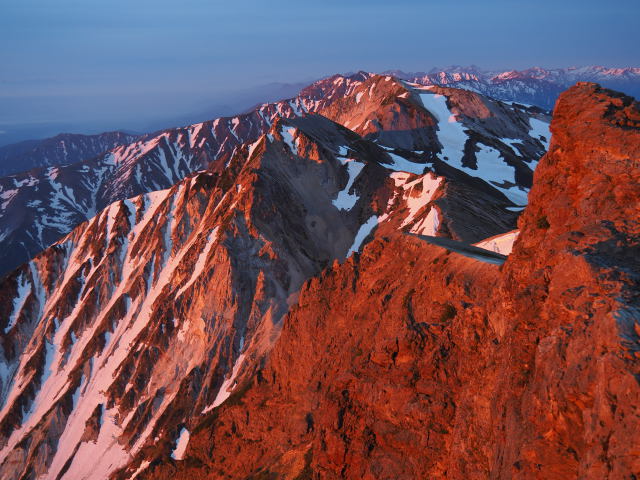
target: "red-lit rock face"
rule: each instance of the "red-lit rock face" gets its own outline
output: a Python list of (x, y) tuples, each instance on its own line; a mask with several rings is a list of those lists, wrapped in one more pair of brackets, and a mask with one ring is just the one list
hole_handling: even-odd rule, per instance
[[(512, 205), (493, 185), (440, 162), (443, 174), (427, 171), (431, 165), (405, 151), (390, 155), (391, 148), (377, 144), (322, 116), (311, 114), (293, 118), (274, 118), (272, 128), (255, 142), (242, 145), (223, 167), (191, 175), (170, 188), (116, 202), (6, 278), (1, 288), (2, 388), (0, 468), (4, 477), (105, 478), (132, 460), (157, 455), (176, 456), (188, 442), (187, 434), (262, 367), (283, 326), (283, 316), (297, 301), (301, 286), (337, 259), (342, 260), (375, 235), (393, 235), (412, 230), (475, 241), (514, 227), (515, 214), (506, 209)], [(522, 143), (536, 144), (537, 140), (521, 128)], [(426, 117), (430, 113), (418, 104), (413, 107)], [(398, 171), (398, 164), (410, 167), (413, 173)], [(440, 145), (428, 154), (437, 155)]]
[[(530, 203), (519, 222), (521, 233), (511, 256), (502, 268), (481, 263), (395, 232), (377, 235), (360, 256), (326, 268), (320, 275), (304, 283), (297, 304), (286, 317), (282, 333), (264, 366), (194, 428), (183, 461), (172, 461), (159, 451), (148, 451), (134, 461), (128, 472), (134, 472), (142, 460), (149, 462), (136, 478), (172, 479), (257, 478), (449, 479), (520, 478), (633, 478), (640, 470), (639, 441), (640, 307), (639, 153), (640, 149), (639, 106), (632, 99), (583, 83), (564, 93), (556, 106), (551, 149), (536, 170)], [(123, 470), (115, 478), (128, 478)]]
[[(464, 257), (405, 234), (411, 232), (473, 243), (514, 229), (517, 215), (509, 196), (530, 186), (532, 166), (545, 146), (540, 117), (475, 94), (446, 88), (422, 89), (379, 76), (356, 75), (352, 78), (334, 77), (314, 86), (304, 107), (322, 114), (296, 114), (291, 104), (262, 125), (266, 134), (238, 145), (208, 171), (192, 174), (168, 189), (116, 202), (3, 280), (0, 289), (1, 368), (0, 469), (1, 478), (260, 478), (502, 478), (629, 478), (640, 470), (637, 458), (639, 346), (639, 110), (633, 99), (584, 83), (563, 94), (556, 107), (551, 148), (536, 170), (529, 204), (519, 220), (520, 235), (508, 260), (500, 267)], [(250, 138), (257, 111), (230, 127)], [(197, 135), (234, 135), (214, 122)], [(488, 178), (487, 160), (503, 176)]]

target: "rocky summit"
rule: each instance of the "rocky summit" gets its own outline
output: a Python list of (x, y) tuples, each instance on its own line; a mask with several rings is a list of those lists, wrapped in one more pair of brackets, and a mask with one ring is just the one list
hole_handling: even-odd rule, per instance
[(87, 161), (27, 172), (0, 180), (3, 211), (24, 212), (33, 221), (15, 224), (16, 214), (0, 216), (3, 237), (24, 241), (23, 263), (7, 257), (0, 290), (0, 479), (67, 479), (506, 479), (633, 479), (640, 475), (640, 263), (640, 106), (634, 99), (591, 83), (578, 83), (561, 94), (551, 117), (540, 108), (501, 102), (476, 92), (361, 72), (317, 81), (293, 99), (260, 106), (246, 114), (144, 136)]

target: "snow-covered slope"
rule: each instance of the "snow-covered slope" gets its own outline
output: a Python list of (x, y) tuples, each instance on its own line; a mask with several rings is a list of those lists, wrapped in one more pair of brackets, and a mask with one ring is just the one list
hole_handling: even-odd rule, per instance
[[(447, 122), (438, 123), (436, 116), (444, 113), (442, 101), (447, 97), (461, 123), (457, 140), (464, 143), (466, 167), (472, 176), (476, 161), (500, 162), (504, 160), (515, 172), (504, 178), (491, 178), (494, 187), (500, 184), (503, 192), (517, 192), (516, 203), (522, 203), (524, 190), (530, 186), (532, 165), (544, 152), (545, 144), (536, 128), (548, 119), (539, 113), (516, 105), (504, 105), (483, 97), (450, 90), (434, 94), (441, 95), (439, 104), (423, 105), (422, 100), (428, 92), (418, 92), (419, 87), (403, 84), (390, 77), (359, 73), (348, 77), (337, 75), (315, 83), (292, 99), (259, 106), (248, 113), (164, 131), (115, 148), (95, 158), (64, 166), (36, 170), (0, 179), (0, 239), (5, 247), (0, 253), (0, 275), (11, 270), (57, 240), (113, 202), (140, 194), (170, 187), (191, 173), (208, 168), (221, 172), (238, 145), (256, 140), (271, 127), (275, 117), (293, 118), (312, 113), (319, 113), (390, 148), (399, 149), (396, 154), (409, 158), (416, 157), (420, 165), (437, 157), (437, 152), (449, 145)], [(447, 160), (453, 166), (460, 166), (460, 159)], [(466, 141), (462, 130), (472, 132)]]
[(0, 275), (14, 268), (71, 231), (76, 225), (90, 218), (114, 201), (147, 192), (168, 188), (191, 173), (211, 166), (215, 169), (223, 169), (228, 158), (241, 143), (254, 141), (271, 127), (274, 116), (293, 117), (310, 110), (314, 111), (345, 94), (362, 79), (363, 75), (358, 74), (350, 77), (336, 76), (310, 86), (296, 98), (275, 103), (261, 105), (246, 114), (218, 119), (181, 128), (167, 130), (112, 149), (94, 158), (64, 166), (39, 169), (0, 179), (0, 239), (6, 247), (0, 254)]

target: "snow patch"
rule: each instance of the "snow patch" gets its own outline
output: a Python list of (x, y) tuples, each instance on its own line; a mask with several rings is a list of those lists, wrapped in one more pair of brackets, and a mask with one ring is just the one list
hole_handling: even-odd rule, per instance
[(298, 154), (297, 145), (297, 140), (295, 140), (294, 136), (296, 132), (296, 128), (282, 128), (282, 135), (283, 139), (290, 149), (293, 154), (296, 155)]
[(197, 279), (202, 273), (210, 253), (218, 238), (218, 225), (212, 229), (207, 238), (207, 241), (196, 262), (193, 268), (193, 272), (190, 278), (184, 286), (180, 288), (176, 296), (176, 298), (183, 294)]
[(355, 237), (352, 245), (349, 249), (346, 255), (347, 259), (354, 252), (358, 251), (366, 238), (372, 231), (378, 223), (378, 218), (376, 215), (372, 215), (363, 225), (362, 224)]
[(17, 294), (13, 301), (13, 309), (7, 325), (4, 330), (5, 335), (14, 327), (19, 316), (31, 291), (31, 284), (24, 274), (21, 274), (17, 281)]
[(355, 180), (360, 173), (364, 166), (364, 164), (351, 160), (344, 162), (347, 166), (348, 176), (349, 177), (348, 182), (344, 190), (340, 191), (337, 198), (332, 201), (333, 205), (340, 210), (351, 210), (355, 205), (359, 198), (358, 195), (349, 193)]
[(248, 157), (249, 159), (252, 157), (255, 150), (260, 144), (263, 138), (264, 137), (260, 137), (256, 142), (252, 143), (249, 147)]
[(409, 209), (409, 214), (403, 222), (400, 228), (410, 225), (418, 214), (422, 210), (429, 204), (435, 192), (441, 184), (442, 178), (438, 177), (431, 173), (427, 173), (421, 177), (411, 182), (406, 183), (402, 186), (405, 192), (403, 197), (406, 201), (406, 205)]
[(17, 189), (13, 189), (11, 190), (7, 190), (0, 193), (0, 199), (4, 200), (1, 205), (0, 208), (4, 210), (9, 204), (13, 198), (17, 195), (18, 191)]
[[(515, 169), (507, 165), (501, 157), (501, 153), (497, 150), (491, 147), (478, 143), (477, 145), (481, 150), (476, 152), (477, 170), (471, 169), (467, 167), (461, 168), (472, 175), (479, 177), (499, 190), (510, 200), (517, 205), (527, 205), (527, 190), (519, 187), (515, 185)], [(508, 182), (514, 185), (510, 187), (504, 186), (504, 182)]]
[(438, 213), (436, 208), (431, 207), (427, 216), (418, 222), (411, 228), (410, 232), (412, 233), (424, 235), (435, 236), (437, 232), (439, 224), (439, 218)]
[(106, 237), (106, 245), (109, 245), (111, 239), (111, 235), (115, 221), (120, 209), (120, 202), (115, 202), (110, 205), (107, 209), (107, 214)]
[(521, 106), (523, 107), (530, 108), (534, 107), (533, 105), (521, 102), (510, 101), (506, 101), (502, 100), (501, 102), (505, 104), (509, 105), (516, 108)]
[[(445, 161), (456, 168), (481, 179), (498, 189), (510, 200), (518, 205), (523, 205), (527, 203), (527, 190), (515, 185), (515, 169), (504, 162), (499, 151), (491, 147), (478, 143), (480, 151), (476, 152), (477, 170), (462, 165), (462, 160), (464, 153), (464, 148), (467, 138), (463, 124), (457, 121), (456, 117), (449, 109), (446, 103), (446, 96), (430, 93), (420, 93), (419, 95), (424, 105), (436, 118), (438, 122), (438, 138), (443, 147), (441, 155)], [(531, 119), (532, 128), (542, 129), (544, 125), (548, 133), (548, 124), (535, 119)], [(508, 187), (509, 183), (515, 186)]]
[(190, 437), (190, 433), (187, 429), (183, 427), (180, 432), (178, 440), (176, 446), (171, 455), (172, 458), (176, 460), (183, 460), (184, 456)]
[(197, 138), (204, 125), (204, 123), (199, 123), (191, 126), (189, 130), (189, 140), (190, 148), (193, 149)]
[(438, 122), (438, 138), (443, 147), (441, 152), (441, 156), (450, 163), (457, 168), (462, 167), (461, 162), (464, 152), (464, 147), (468, 137), (465, 132), (463, 124), (457, 121), (456, 116), (448, 109), (446, 96), (432, 93), (419, 93), (419, 96), (425, 108), (435, 117)]
[(146, 460), (144, 460), (130, 478), (129, 480), (133, 480), (149, 466), (151, 462)]
[(231, 394), (237, 383), (235, 379), (245, 359), (245, 354), (241, 354), (236, 361), (233, 367), (231, 377), (223, 382), (213, 403), (207, 407), (202, 411), (203, 414), (207, 413), (223, 403)]
[[(53, 362), (56, 349), (54, 344), (44, 340), (45, 354), (45, 362), (40, 382), (41, 388), (42, 390), (46, 385), (48, 379), (52, 376), (53, 370)], [(22, 425), (26, 425), (31, 417), (37, 412), (43, 409), (47, 409), (51, 406), (43, 402), (38, 402), (39, 397), (36, 397), (29, 410), (23, 417)], [(58, 385), (59, 389), (63, 385)]]
[(551, 136), (549, 127), (549, 123), (540, 120), (532, 117), (529, 120), (531, 128), (529, 132), (530, 136), (539, 140), (545, 146), (545, 150), (549, 148), (549, 143)]
[(348, 156), (349, 148), (345, 146), (339, 146), (337, 155), (341, 157), (346, 157)]
[[(73, 479), (108, 478), (112, 471), (126, 464), (131, 459), (127, 451), (118, 443), (118, 439), (123, 432), (116, 419), (117, 409), (103, 411), (98, 438), (96, 442), (82, 442), (74, 456), (73, 451), (77, 443), (59, 441), (55, 459), (70, 458), (73, 454), (73, 461), (63, 478)], [(48, 473), (53, 479), (62, 466), (54, 461)], [(74, 418), (78, 414), (75, 410), (72, 414)]]
[(489, 238), (475, 244), (474, 245), (481, 248), (505, 255), (509, 255), (512, 251), (513, 245), (519, 234), (519, 230), (515, 230), (495, 236)]
[(425, 168), (429, 167), (429, 164), (415, 163), (404, 158), (387, 150), (387, 154), (388, 154), (392, 161), (392, 165), (383, 164), (383, 166), (394, 171), (399, 171), (411, 173), (416, 174), (420, 174), (424, 173)]
[(503, 143), (509, 146), (513, 150), (515, 154), (520, 155), (521, 155), (520, 149), (520, 145), (522, 145), (522, 139), (512, 138), (500, 138), (499, 140)]
[[(180, 342), (184, 342), (187, 338), (188, 334), (191, 324), (190, 320), (187, 318), (182, 322), (179, 330), (177, 334), (177, 338)], [(173, 319), (173, 323), (175, 327), (176, 321), (176, 319)]]

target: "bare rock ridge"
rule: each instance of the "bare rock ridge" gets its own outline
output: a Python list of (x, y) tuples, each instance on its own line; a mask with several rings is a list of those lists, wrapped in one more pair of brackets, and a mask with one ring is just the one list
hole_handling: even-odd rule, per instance
[[(311, 110), (314, 104), (299, 100), (264, 106), (248, 115), (170, 131), (114, 150), (101, 159), (110, 165), (99, 191), (125, 191), (160, 177), (141, 175), (139, 184), (126, 183), (140, 170), (165, 172), (165, 181), (178, 177), (185, 162), (213, 158), (208, 169), (188, 174), (170, 188), (116, 200), (0, 282), (0, 328), (3, 332), (0, 355), (0, 477), (10, 479), (104, 479), (132, 465), (141, 472), (152, 458), (182, 459), (190, 434), (205, 418), (238, 395), (250, 379), (260, 377), (291, 307), (296, 304), (303, 284), (335, 263), (352, 257), (375, 238), (411, 233), (445, 237), (472, 243), (512, 231), (527, 194), (531, 173), (547, 146), (546, 122), (541, 118), (477, 95), (412, 86), (389, 77), (372, 76), (362, 82), (338, 77), (329, 80), (339, 94), (335, 101), (354, 95), (363, 116), (377, 123), (363, 135)], [(49, 182), (70, 202), (79, 198), (61, 177), (73, 171), (88, 179), (96, 163), (48, 169)], [(207, 156), (205, 145), (227, 151), (223, 156)]]
[(228, 399), (189, 428), (190, 435), (177, 460), (160, 446), (140, 452), (129, 466), (112, 478), (163, 479), (351, 478), (552, 479), (634, 479), (639, 473), (640, 373), (640, 223), (640, 105), (631, 98), (585, 82), (562, 94), (555, 108), (551, 146), (535, 172), (529, 203), (519, 221), (520, 235), (503, 267), (482, 263), (399, 233), (378, 231), (359, 254), (332, 265), (303, 284), (298, 300), (284, 320), (282, 332), (268, 358), (254, 376), (245, 378)]
[[(638, 106), (632, 98), (586, 83), (565, 92), (556, 107), (551, 148), (546, 115), (517, 105), (507, 105), (472, 92), (409, 83), (386, 76), (360, 74), (349, 78), (337, 76), (315, 85), (318, 92), (261, 107), (245, 115), (172, 130), (118, 148), (95, 160), (107, 166), (91, 205), (97, 212), (87, 220), (69, 220), (70, 233), (0, 280), (0, 471), (2, 479), (264, 478), (623, 478), (635, 470), (637, 319)], [(93, 178), (96, 162), (45, 171), (61, 203), (80, 205), (80, 192), (62, 174)], [(500, 260), (514, 249), (500, 268), (424, 242), (416, 235), (490, 248)]]
[[(145, 136), (89, 159), (67, 165), (36, 169), (0, 179), (0, 240), (5, 248), (0, 252), (0, 275), (7, 273), (60, 239), (78, 225), (94, 216), (113, 202), (170, 187), (192, 173), (207, 169), (223, 171), (234, 152), (268, 132), (276, 118), (291, 118), (320, 113), (390, 150), (400, 162), (414, 162), (412, 173), (422, 173), (427, 162), (441, 174), (477, 177), (475, 189), (482, 188), (491, 195), (506, 195), (516, 205), (524, 205), (535, 163), (546, 150), (548, 116), (521, 106), (503, 104), (475, 93), (449, 89), (440, 89), (438, 99), (424, 87), (401, 82), (391, 77), (360, 73), (350, 76), (336, 76), (317, 82), (304, 90), (295, 98), (259, 106), (246, 114), (214, 120)], [(452, 114), (458, 120), (450, 124), (447, 118)], [(509, 172), (506, 177), (489, 174)], [(451, 211), (459, 209), (459, 205), (452, 205)], [(425, 105), (425, 99), (433, 100)]]

